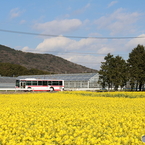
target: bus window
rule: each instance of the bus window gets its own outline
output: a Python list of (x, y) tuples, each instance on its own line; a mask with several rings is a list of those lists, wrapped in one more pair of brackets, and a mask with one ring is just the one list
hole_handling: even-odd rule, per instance
[(43, 86), (46, 86), (47, 85), (47, 81), (43, 81)]
[(51, 81), (48, 81), (48, 85), (51, 85)]
[(43, 82), (42, 81), (38, 81), (38, 85), (43, 85)]
[(58, 85), (58, 81), (52, 81), (52, 85)]
[(62, 85), (62, 81), (58, 81), (58, 85)]
[(37, 85), (37, 81), (32, 81), (32, 85)]
[(31, 81), (26, 81), (26, 85), (31, 85)]
[(19, 87), (20, 87), (19, 82), (21, 81), (17, 80), (16, 81), (16, 86)]

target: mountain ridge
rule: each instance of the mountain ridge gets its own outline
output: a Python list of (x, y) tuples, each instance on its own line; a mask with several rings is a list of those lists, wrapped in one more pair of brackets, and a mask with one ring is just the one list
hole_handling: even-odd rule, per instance
[(43, 54), (27, 52), (23, 52), (19, 50), (16, 50), (9, 47), (8, 46), (0, 45), (0, 62), (2, 63), (6, 63), (17, 64), (25, 67), (28, 69), (33, 69), (31, 68), (38, 69), (44, 71), (46, 71), (52, 73), (96, 73), (97, 71), (97, 70), (85, 67), (86, 66), (79, 65), (75, 63), (69, 61), (57, 56), (50, 54)]

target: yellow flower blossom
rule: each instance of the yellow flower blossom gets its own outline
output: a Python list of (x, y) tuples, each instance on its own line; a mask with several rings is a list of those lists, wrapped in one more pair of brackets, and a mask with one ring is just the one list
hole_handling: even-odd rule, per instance
[(57, 145), (61, 144), (68, 145), (112, 145), (128, 145), (130, 144), (141, 145), (145, 144), (141, 140), (141, 136), (145, 135), (145, 92), (99, 92), (77, 91), (73, 91), (69, 92), (65, 91), (64, 92), (52, 93), (35, 93), (9, 94), (0, 94), (0, 145)]

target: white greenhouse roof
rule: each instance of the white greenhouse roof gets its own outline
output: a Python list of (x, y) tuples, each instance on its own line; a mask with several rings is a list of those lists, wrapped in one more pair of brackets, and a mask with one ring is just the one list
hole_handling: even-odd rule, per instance
[(16, 77), (0, 77), (0, 83), (15, 83), (16, 79)]
[(89, 81), (92, 77), (96, 77), (100, 76), (96, 73), (80, 73), (78, 74), (58, 74), (44, 75), (35, 75), (21, 76), (17, 77), (17, 79), (24, 79), (29, 78), (44, 79), (54, 79), (68, 81)]

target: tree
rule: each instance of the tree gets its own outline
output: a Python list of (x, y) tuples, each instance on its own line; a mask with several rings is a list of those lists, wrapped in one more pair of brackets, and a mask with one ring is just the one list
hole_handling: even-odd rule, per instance
[(121, 89), (125, 86), (128, 80), (129, 75), (128, 74), (128, 67), (126, 62), (122, 57), (118, 56), (117, 56), (113, 58), (112, 61), (112, 70), (113, 68), (112, 76), (112, 80), (114, 87), (115, 90), (118, 90), (119, 87), (121, 87)]
[(37, 75), (50, 74), (49, 72), (40, 70), (33, 68), (28, 70), (27, 69), (27, 74), (30, 75)]
[(100, 76), (99, 75), (99, 79), (98, 83), (100, 83), (103, 89), (104, 88), (107, 86), (109, 89), (112, 88), (112, 72), (111, 65), (113, 57), (114, 56), (109, 53), (107, 55), (107, 56), (104, 57), (105, 62), (100, 62), (102, 63), (100, 71), (98, 71), (98, 72)]
[(107, 87), (112, 89), (113, 86), (115, 90), (118, 90), (119, 85), (122, 89), (126, 84), (128, 79), (128, 73), (127, 64), (123, 58), (119, 56), (114, 57), (114, 56), (109, 53), (105, 58), (104, 57), (105, 62), (102, 62), (101, 68), (99, 72), (100, 76), (99, 77), (99, 81), (97, 81), (101, 84), (103, 88), (107, 86)]
[(142, 45), (138, 45), (137, 47), (133, 49), (131, 53), (129, 53), (129, 59), (127, 61), (129, 66), (130, 78), (130, 83), (132, 87), (132, 90), (133, 88), (136, 83), (136, 91), (139, 86), (139, 88), (140, 92), (142, 88), (145, 83), (145, 47)]
[(20, 65), (16, 64), (4, 63), (0, 63), (0, 75), (3, 76), (7, 76), (11, 77), (15, 76), (16, 77), (22, 75), (36, 75), (51, 74), (48, 72), (36, 69), (33, 68), (28, 70), (28, 69)]

